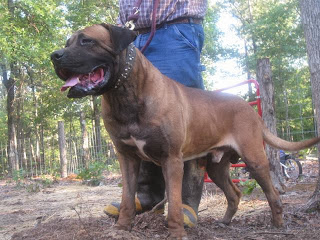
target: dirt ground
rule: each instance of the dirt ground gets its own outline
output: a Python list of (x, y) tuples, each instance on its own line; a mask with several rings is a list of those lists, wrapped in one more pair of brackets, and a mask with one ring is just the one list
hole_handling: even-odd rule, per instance
[[(168, 230), (165, 224), (165, 216), (146, 213), (136, 216), (132, 232), (117, 231), (113, 229), (114, 219), (107, 217), (102, 211), (104, 205), (116, 199), (120, 199), (121, 191), (119, 184), (121, 180), (119, 176), (108, 176), (102, 186), (93, 187), (87, 186), (76, 180), (68, 180), (60, 181), (49, 186), (38, 188), (35, 180), (19, 187), (15, 182), (0, 181), (0, 240), (12, 239), (16, 240), (21, 239), (33, 240), (42, 239), (46, 240), (97, 239), (166, 239), (168, 235)], [(243, 196), (237, 214), (229, 226), (219, 223), (218, 219), (222, 217), (226, 208), (226, 201), (222, 192), (212, 183), (205, 183), (203, 195), (199, 209), (199, 218), (197, 228), (187, 229), (189, 239), (249, 239), (253, 240), (274, 239), (302, 239), (306, 240), (319, 239), (320, 233), (320, 212), (305, 213), (298, 210), (306, 202), (313, 192), (317, 178), (317, 161), (303, 161), (303, 177), (295, 182), (286, 182), (287, 190), (285, 194), (281, 196), (284, 207), (285, 228), (277, 229), (271, 226), (270, 219), (270, 211), (264, 195), (257, 187), (250, 196)]]

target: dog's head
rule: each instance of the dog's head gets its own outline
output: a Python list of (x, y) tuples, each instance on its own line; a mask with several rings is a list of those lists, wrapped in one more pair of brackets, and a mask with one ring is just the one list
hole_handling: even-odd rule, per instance
[(80, 98), (89, 95), (100, 95), (107, 91), (114, 82), (118, 61), (118, 56), (136, 38), (136, 34), (134, 32), (124, 28), (105, 24), (101, 24), (88, 27), (73, 34), (67, 42), (65, 48), (56, 51), (51, 54), (51, 57), (57, 76), (66, 82), (61, 89), (62, 92), (69, 88), (68, 97), (73, 98)]

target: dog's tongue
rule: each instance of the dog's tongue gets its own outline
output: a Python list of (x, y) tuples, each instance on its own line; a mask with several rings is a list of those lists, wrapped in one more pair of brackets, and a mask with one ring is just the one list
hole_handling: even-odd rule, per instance
[(66, 82), (61, 88), (60, 90), (62, 91), (66, 91), (69, 87), (73, 87), (74, 86), (78, 83), (79, 83), (79, 76), (74, 76), (70, 78), (66, 81)]

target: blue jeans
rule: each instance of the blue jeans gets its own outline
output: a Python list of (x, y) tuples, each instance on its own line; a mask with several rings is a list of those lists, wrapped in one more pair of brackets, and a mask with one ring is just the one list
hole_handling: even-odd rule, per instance
[[(204, 86), (201, 74), (203, 67), (200, 62), (200, 54), (203, 46), (204, 38), (204, 34), (202, 25), (191, 23), (173, 24), (164, 24), (164, 26), (157, 30), (150, 44), (143, 54), (148, 58), (148, 60), (164, 74), (170, 78), (175, 80), (189, 87), (204, 89)], [(138, 36), (134, 43), (137, 48), (142, 49), (149, 37), (150, 33), (146, 33)]]

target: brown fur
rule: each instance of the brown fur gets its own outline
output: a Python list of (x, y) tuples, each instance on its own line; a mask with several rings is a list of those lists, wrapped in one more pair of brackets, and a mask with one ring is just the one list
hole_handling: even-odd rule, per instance
[[(116, 226), (121, 229), (130, 230), (135, 214), (135, 196), (140, 160), (151, 161), (162, 167), (165, 180), (168, 199), (168, 224), (170, 233), (173, 238), (180, 239), (187, 235), (183, 228), (182, 204), (181, 195), (183, 171), (183, 161), (189, 160), (199, 156), (203, 156), (215, 149), (233, 149), (229, 151), (224, 151), (224, 157), (218, 157), (219, 163), (209, 162), (207, 168), (208, 174), (225, 193), (229, 204), (223, 222), (229, 223), (237, 208), (239, 202), (240, 192), (233, 184), (228, 174), (230, 160), (234, 160), (237, 156), (241, 156), (254, 177), (258, 182), (265, 193), (271, 208), (274, 225), (279, 227), (283, 225), (281, 200), (278, 193), (272, 185), (269, 172), (269, 164), (264, 151), (263, 140), (273, 146), (286, 150), (297, 150), (308, 147), (320, 141), (318, 138), (298, 143), (290, 143), (273, 136), (266, 128), (261, 119), (251, 106), (239, 97), (229, 94), (199, 90), (186, 87), (162, 75), (138, 50), (133, 70), (128, 80), (117, 89), (112, 89), (102, 94), (102, 115), (106, 128), (116, 147), (118, 152), (123, 180), (123, 192), (119, 218)], [(90, 53), (98, 56), (110, 48), (114, 50), (115, 42), (111, 27), (104, 28), (98, 24), (85, 29), (81, 32), (95, 39), (102, 47), (93, 47)], [(118, 62), (124, 61), (125, 50), (116, 58)], [(122, 71), (117, 64), (116, 71)], [(78, 32), (71, 38), (77, 38)]]

